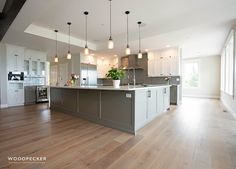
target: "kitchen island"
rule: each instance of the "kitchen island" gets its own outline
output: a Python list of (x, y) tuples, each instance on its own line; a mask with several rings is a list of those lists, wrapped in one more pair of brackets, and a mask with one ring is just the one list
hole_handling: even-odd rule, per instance
[(53, 110), (61, 111), (65, 113), (71, 114), (105, 126), (118, 129), (135, 134), (138, 129), (139, 129), (156, 117), (160, 115), (168, 110), (170, 106), (170, 85), (148, 86), (143, 86), (122, 86), (119, 88), (115, 88), (112, 86), (79, 86), (69, 87), (65, 86), (61, 87), (57, 86), (50, 86), (50, 108)]

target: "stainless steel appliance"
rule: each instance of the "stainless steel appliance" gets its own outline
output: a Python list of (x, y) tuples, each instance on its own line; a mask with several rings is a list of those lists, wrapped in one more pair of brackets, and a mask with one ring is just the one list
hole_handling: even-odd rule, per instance
[(82, 82), (79, 82), (83, 85), (97, 85), (97, 66), (95, 65), (90, 64), (86, 64), (82, 63), (80, 69), (81, 69), (80, 73), (81, 71), (80, 80)]
[(48, 87), (44, 86), (37, 86), (36, 91), (36, 101), (37, 103), (42, 102), (48, 102), (49, 98), (48, 100)]

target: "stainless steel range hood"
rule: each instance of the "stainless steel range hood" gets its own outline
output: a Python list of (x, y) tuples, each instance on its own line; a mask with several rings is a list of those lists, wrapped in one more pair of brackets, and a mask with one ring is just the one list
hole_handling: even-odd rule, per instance
[(143, 67), (139, 65), (139, 61), (136, 54), (131, 55), (125, 56), (121, 58), (121, 69), (127, 70), (134, 69), (138, 69), (142, 70), (143, 68)]

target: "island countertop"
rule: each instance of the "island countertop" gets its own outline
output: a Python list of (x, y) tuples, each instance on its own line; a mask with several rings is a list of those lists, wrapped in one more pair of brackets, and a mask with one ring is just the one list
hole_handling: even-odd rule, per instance
[(56, 88), (73, 89), (84, 89), (89, 90), (87, 89), (92, 90), (108, 90), (125, 91), (130, 91), (141, 90), (146, 89), (144, 90), (151, 88), (149, 89), (154, 88), (158, 88), (169, 87), (172, 85), (167, 85), (163, 84), (161, 85), (146, 85), (148, 86), (140, 85), (130, 85), (120, 86), (119, 88), (115, 88), (112, 86), (99, 86), (101, 85), (93, 86), (49, 86), (52, 88)]

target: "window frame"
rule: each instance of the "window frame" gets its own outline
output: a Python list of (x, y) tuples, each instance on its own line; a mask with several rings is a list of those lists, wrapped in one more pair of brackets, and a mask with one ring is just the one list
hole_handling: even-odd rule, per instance
[[(235, 89), (235, 50), (235, 31), (232, 29), (229, 34), (222, 50), (221, 59), (221, 85), (220, 90), (225, 93), (233, 97), (234, 97)], [(231, 44), (231, 40), (232, 40), (232, 44)], [(231, 46), (229, 45), (233, 45)], [(232, 48), (232, 52), (231, 50)]]
[[(201, 83), (200, 78), (201, 80), (200, 75), (200, 64), (199, 59), (184, 59), (183, 62), (183, 71), (182, 69), (183, 75), (183, 88), (186, 89), (199, 89), (201, 87)], [(197, 63), (198, 69), (198, 86), (196, 87), (187, 87), (184, 85), (185, 81), (184, 83), (185, 79), (185, 64), (189, 64), (190, 63)]]

